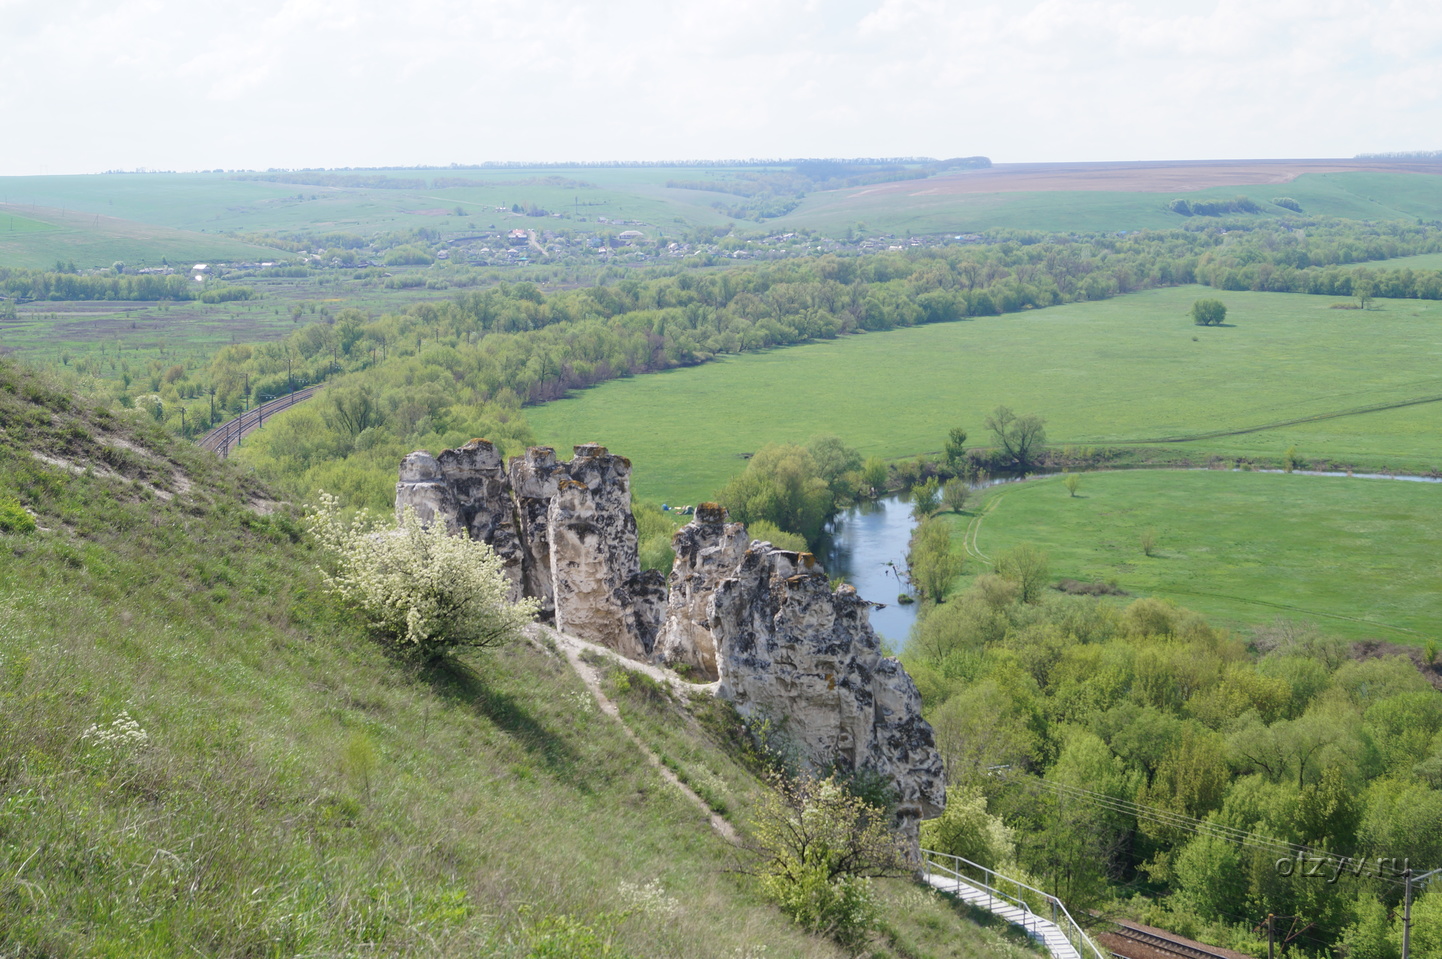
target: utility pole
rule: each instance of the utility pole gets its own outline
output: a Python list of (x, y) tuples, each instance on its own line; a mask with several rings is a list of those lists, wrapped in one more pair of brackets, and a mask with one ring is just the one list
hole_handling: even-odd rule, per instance
[(1269, 913), (1266, 921), (1267, 925), (1268, 947), (1268, 959), (1274, 959), (1274, 915)]
[(1404, 896), (1404, 911), (1402, 935), (1402, 947), (1401, 951), (1402, 959), (1408, 959), (1410, 948), (1410, 928), (1411, 924), (1410, 911), (1412, 892), (1412, 871), (1409, 865), (1404, 872), (1405, 891)]
[(1410, 959), (1410, 931), (1411, 923), (1410, 912), (1412, 896), (1414, 885), (1425, 883), (1442, 872), (1442, 868), (1432, 870), (1414, 877), (1410, 866), (1404, 871), (1405, 885), (1401, 959)]

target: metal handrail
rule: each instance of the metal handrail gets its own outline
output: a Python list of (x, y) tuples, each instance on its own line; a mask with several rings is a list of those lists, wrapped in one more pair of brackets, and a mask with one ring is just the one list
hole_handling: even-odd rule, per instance
[[(1107, 959), (1081, 928), (1058, 898), (1019, 881), (1003, 875), (987, 867), (955, 855), (922, 849), (922, 863), (929, 876), (933, 869), (942, 874), (948, 874), (957, 881), (985, 891), (989, 899), (996, 898), (1020, 907), (1031, 922), (1024, 918), (1020, 924), (1032, 938), (1042, 938), (1035, 924), (1039, 919), (1023, 891), (1030, 892), (1036, 898), (1050, 906), (1051, 916), (1050, 924), (1061, 930), (1078, 954), (1089, 959)], [(977, 870), (987, 878), (979, 879), (962, 871), (962, 867)], [(959, 867), (954, 869), (939, 860), (950, 860)], [(1016, 891), (1010, 894), (1001, 887), (1003, 883)]]

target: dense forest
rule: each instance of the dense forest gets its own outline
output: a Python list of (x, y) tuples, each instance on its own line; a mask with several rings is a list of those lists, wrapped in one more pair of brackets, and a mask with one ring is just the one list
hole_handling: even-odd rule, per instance
[[(1186, 610), (1153, 598), (1118, 604), (1029, 590), (1026, 574), (980, 575), (968, 592), (930, 610), (903, 656), (922, 693), (952, 782), (946, 816), (924, 826), (926, 842), (1004, 872), (1021, 872), (1074, 907), (1117, 910), (1148, 923), (1256, 953), (1266, 946), (1258, 927), (1268, 914), (1285, 917), (1301, 952), (1381, 959), (1399, 954), (1403, 869), (1419, 874), (1442, 866), (1442, 702), (1434, 642), (1420, 658), (1331, 639), (1308, 627), (1280, 622), (1247, 642)], [(1441, 889), (1413, 903), (1413, 955), (1437, 955), (1442, 948)]]

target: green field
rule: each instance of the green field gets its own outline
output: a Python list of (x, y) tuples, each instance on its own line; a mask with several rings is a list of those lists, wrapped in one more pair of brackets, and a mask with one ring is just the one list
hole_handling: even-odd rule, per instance
[[(33, 268), (52, 268), (58, 262), (72, 262), (80, 269), (108, 267), (118, 259), (133, 267), (159, 266), (164, 258), (175, 264), (212, 260), (260, 260), (276, 258), (277, 250), (241, 242), (229, 236), (212, 235), (119, 216), (112, 212), (79, 211), (75, 208), (55, 208), (28, 204), (0, 205), (0, 265)], [(6, 229), (12, 219), (16, 229)]]
[[(741, 198), (725, 193), (667, 187), (668, 181), (721, 181), (738, 173), (728, 168), (602, 167), (592, 168), (371, 170), (325, 174), (336, 177), (377, 177), (424, 182), (407, 189), (290, 183), (261, 179), (269, 174), (183, 173), (0, 178), (0, 215), (31, 220), (52, 236), (19, 242), (0, 225), (0, 264), (39, 267), (73, 259), (80, 267), (107, 266), (115, 260), (158, 262), (160, 258), (231, 259), (256, 256), (213, 234), (282, 231), (371, 233), (426, 228), (453, 234), (519, 225), (565, 232), (596, 230), (598, 218), (638, 225), (660, 237), (695, 228), (725, 228), (732, 219), (712, 204), (736, 205)], [(1076, 191), (955, 194), (932, 192), (928, 180), (918, 180), (916, 191), (872, 192), (857, 188), (812, 192), (787, 217), (737, 224), (744, 232), (818, 230), (836, 237), (849, 232), (922, 235), (993, 229), (1094, 232), (1179, 227), (1190, 221), (1165, 209), (1172, 192)], [(1252, 198), (1270, 215), (1291, 215), (1269, 202), (1281, 194), (1298, 200), (1307, 214), (1383, 220), (1442, 219), (1442, 177), (1416, 173), (1347, 172), (1303, 175), (1289, 183), (1222, 187), (1184, 193), (1190, 199)], [(511, 212), (514, 205), (540, 207), (560, 217), (531, 218)]]
[[(203, 365), (221, 347), (234, 343), (254, 343), (278, 339), (305, 325), (350, 307), (373, 315), (399, 311), (416, 302), (443, 299), (446, 294), (423, 289), (387, 290), (375, 279), (355, 280), (340, 276), (323, 280), (243, 277), (237, 283), (255, 290), (255, 299), (212, 304), (195, 301), (34, 301), (18, 307), (16, 320), (0, 320), (0, 348), (36, 365), (86, 365), (94, 375), (118, 380), (124, 360), (134, 369), (157, 357), (169, 365), (177, 362)], [(298, 305), (306, 311), (298, 319), (292, 312)]]
[[(1414, 644), (1442, 636), (1442, 484), (1373, 479), (1218, 471), (1136, 471), (1084, 474), (1076, 497), (1070, 497), (1057, 476), (994, 488), (964, 516), (954, 517), (959, 537), (965, 529), (971, 570), (985, 569), (984, 560), (1024, 541), (1048, 553), (1052, 577), (1116, 583), (1133, 594), (1162, 596), (1234, 625), (1259, 625), (1280, 617), (1313, 621), (1328, 633)], [(1140, 541), (1148, 529), (1156, 534), (1153, 555), (1145, 556)]]
[(1052, 445), (1160, 445), (1204, 463), (1210, 455), (1276, 457), (1293, 445), (1303, 457), (1422, 472), (1442, 465), (1435, 438), (1442, 432), (1442, 402), (1395, 405), (1442, 397), (1442, 302), (1382, 300), (1374, 311), (1331, 310), (1340, 299), (1288, 294), (1226, 293), (1228, 326), (1198, 329), (1185, 315), (1192, 301), (1216, 291), (1186, 286), (1026, 313), (843, 338), (760, 354), (739, 355), (705, 366), (610, 382), (528, 412), (540, 441), (561, 447), (594, 439), (635, 460), (638, 492), (644, 497), (691, 503), (707, 497), (744, 466), (742, 455), (770, 442), (803, 441), (816, 433), (835, 433), (866, 454), (894, 458), (939, 449), (949, 427), (961, 425), (971, 433), (971, 445), (984, 445), (983, 419), (997, 404), (1044, 416)]
[(1233, 186), (1178, 193), (1129, 191), (1078, 191), (935, 194), (919, 184), (915, 193), (868, 193), (852, 189), (810, 194), (793, 213), (774, 222), (792, 229), (809, 228), (836, 233), (863, 222), (868, 230), (902, 234), (927, 234), (1004, 229), (1071, 232), (1178, 228), (1190, 222), (1206, 222), (1206, 218), (1188, 218), (1168, 211), (1167, 204), (1177, 195), (1192, 200), (1223, 200), (1245, 195), (1274, 215), (1292, 215), (1270, 203), (1273, 198), (1285, 195), (1299, 201), (1305, 214), (1379, 220), (1442, 218), (1442, 176), (1412, 173), (1343, 172), (1301, 175), (1290, 183)]
[(15, 215), (7, 212), (0, 212), (0, 242), (13, 242), (18, 238), (13, 234), (23, 234), (27, 240), (34, 240), (33, 234), (46, 232), (58, 229), (55, 225), (38, 220)]

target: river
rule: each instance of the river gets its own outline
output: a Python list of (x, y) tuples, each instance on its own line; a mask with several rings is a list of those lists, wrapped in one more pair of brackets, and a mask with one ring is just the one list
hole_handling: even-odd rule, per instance
[[(855, 587), (861, 597), (884, 606), (872, 610), (870, 621), (876, 632), (886, 640), (894, 651), (902, 650), (917, 618), (918, 605), (897, 603), (898, 594), (911, 591), (904, 579), (907, 549), (914, 524), (910, 511), (912, 505), (903, 493), (852, 506), (836, 516), (828, 526), (820, 554), (827, 574), (833, 578), (839, 576)], [(1325, 472), (1296, 470), (1297, 475), (1348, 476), (1357, 479), (1390, 479), (1419, 482), (1439, 482), (1438, 477), (1391, 474)], [(1022, 481), (1023, 477), (1010, 476), (985, 479), (973, 485), (973, 496), (985, 487)], [(1281, 469), (1257, 472), (1281, 473)]]
[(916, 617), (916, 604), (898, 604), (897, 595), (911, 590), (904, 580), (907, 548), (914, 524), (910, 514), (911, 504), (899, 496), (890, 496), (861, 503), (838, 514), (829, 524), (821, 554), (822, 563), (829, 577), (842, 576), (865, 599), (885, 605), (872, 610), (870, 620), (874, 629), (897, 652), (904, 646)]

